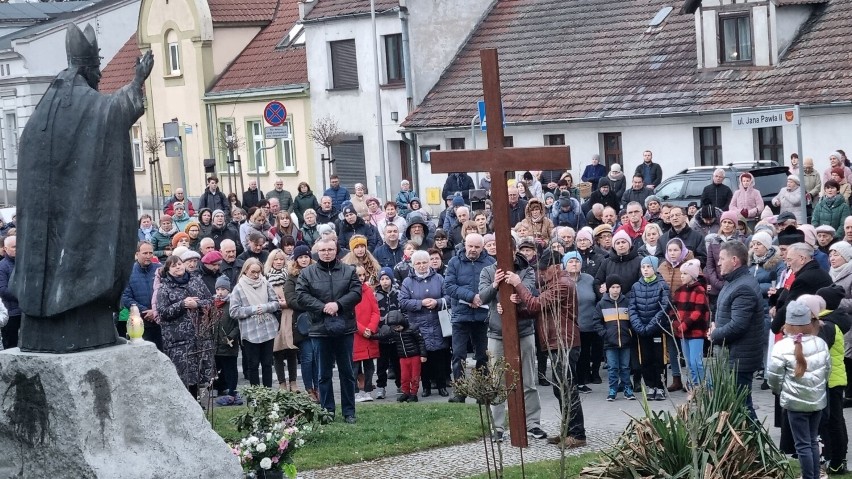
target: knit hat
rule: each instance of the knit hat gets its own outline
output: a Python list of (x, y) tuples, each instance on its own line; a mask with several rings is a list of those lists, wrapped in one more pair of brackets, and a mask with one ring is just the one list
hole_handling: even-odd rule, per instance
[(829, 251), (835, 251), (848, 262), (852, 259), (852, 245), (845, 241), (839, 241), (829, 246)]
[(611, 169), (609, 169), (613, 172), (620, 172), (621, 170), (621, 165), (617, 163), (613, 163), (615, 164), (611, 165)]
[(772, 239), (768, 233), (762, 231), (754, 234), (751, 239), (752, 242), (757, 242), (764, 246), (767, 250), (772, 248)]
[(295, 247), (292, 255), (293, 259), (297, 259), (302, 256), (311, 256), (311, 251), (309, 246), (303, 244)]
[(645, 256), (641, 261), (642, 266), (646, 265), (650, 265), (655, 273), (657, 272), (659, 264), (659, 260), (657, 257), (653, 256)]
[(380, 271), (379, 279), (380, 279), (385, 276), (388, 276), (392, 281), (394, 278), (394, 276), (392, 268), (388, 267), (382, 267)]
[(738, 221), (738, 215), (736, 212), (732, 211), (727, 211), (723, 212), (720, 219), (720, 223), (725, 220), (728, 220), (732, 222), (736, 225)]
[(788, 175), (787, 180), (790, 180), (794, 181), (797, 185), (800, 185), (800, 180), (798, 176), (794, 175), (790, 174), (792, 175)]
[(523, 248), (529, 248), (536, 249), (536, 244), (534, 238), (530, 236), (522, 237), (518, 242), (517, 249), (519, 250)]
[(611, 234), (613, 230), (612, 226), (608, 224), (601, 224), (594, 229), (594, 236), (596, 237), (603, 233), (609, 233)]
[(348, 207), (344, 207), (342, 211), (343, 216), (345, 216), (351, 213), (351, 214), (355, 214), (357, 217), (357, 213), (355, 209), (351, 206), (346, 206)]
[(563, 265), (566, 265), (569, 260), (574, 259), (578, 260), (578, 261), (582, 262), (582, 258), (578, 252), (574, 251), (570, 251), (565, 253), (562, 257), (562, 261)]
[(624, 288), (624, 282), (622, 278), (618, 275), (614, 274), (611, 274), (606, 277), (606, 287), (608, 291), (612, 287), (610, 286), (617, 284), (623, 288)]
[(804, 242), (804, 233), (800, 231), (791, 225), (790, 225), (779, 233), (778, 238), (778, 244), (784, 246), (788, 246), (800, 242)]
[(183, 261), (187, 261), (193, 259), (200, 259), (201, 257), (199, 253), (195, 251), (191, 250), (187, 250), (180, 255), (181, 260)]
[(826, 302), (820, 295), (803, 294), (796, 299), (803, 304), (808, 307), (813, 316), (818, 317), (821, 312), (826, 309)]
[(799, 225), (798, 229), (804, 233), (805, 241), (808, 244), (813, 247), (817, 247), (816, 235), (816, 231), (813, 225), (805, 223), (805, 224)]
[(212, 217), (214, 217), (218, 214), (222, 214), (224, 217), (225, 213), (224, 211), (220, 209), (217, 209), (212, 212)]
[(820, 226), (815, 228), (815, 232), (818, 233), (827, 233), (833, 235), (837, 234), (836, 233), (836, 229), (829, 225), (822, 225)]
[(207, 252), (201, 259), (202, 264), (214, 264), (223, 260), (222, 254), (218, 251), (214, 251)]
[(623, 229), (619, 229), (613, 236), (612, 241), (613, 246), (618, 240), (624, 240), (628, 242), (628, 244), (632, 244), (632, 240), (630, 237)]
[(162, 223), (162, 222), (167, 220), (169, 221), (173, 221), (172, 215), (164, 214), (160, 216), (159, 222)]
[(806, 326), (811, 324), (811, 312), (810, 308), (798, 300), (794, 300), (786, 305), (786, 316), (785, 320), (786, 324), (791, 325)]
[(223, 288), (228, 290), (229, 291), (231, 290), (231, 286), (230, 281), (227, 276), (223, 275), (222, 275), (217, 278), (217, 279), (215, 283), (215, 289)]
[(177, 246), (180, 241), (184, 239), (188, 240), (190, 239), (188, 234), (183, 232), (179, 232), (173, 236), (171, 240), (171, 244), (173, 248)]
[(845, 297), (845, 292), (842, 286), (837, 284), (832, 284), (832, 285), (818, 289), (817, 291), (817, 295), (823, 298), (825, 302), (825, 309), (834, 311), (839, 308), (841, 302)]
[(697, 280), (699, 277), (701, 272), (700, 263), (699, 259), (692, 259), (683, 263), (680, 268), (680, 271), (690, 276), (693, 280)]
[(455, 195), (452, 201), (452, 205), (453, 207), (457, 207), (464, 206), (465, 204), (463, 197), (460, 195)]
[(759, 224), (755, 226), (754, 231), (755, 233), (762, 232), (766, 233), (771, 238), (775, 238), (776, 234), (774, 229), (771, 225), (763, 223), (765, 224)]
[(435, 240), (440, 239), (448, 239), (448, 235), (447, 234), (442, 228), (438, 228), (435, 232), (434, 237)]
[(555, 198), (553, 194), (554, 193), (548, 192), (544, 194), (544, 198), (545, 204), (548, 198)]
[(199, 228), (199, 233), (200, 231), (200, 225), (199, 223), (195, 221), (192, 221), (188, 223), (184, 229), (184, 232), (188, 233), (189, 229), (193, 227), (194, 226)]
[(588, 226), (582, 228), (577, 232), (576, 236), (576, 240), (578, 241), (585, 238), (591, 242), (593, 242), (593, 230)]
[(699, 216), (703, 219), (715, 219), (715, 209), (713, 205), (709, 203), (705, 203), (707, 204), (702, 205), (699, 212)]
[(176, 256), (180, 258), (183, 254), (184, 253), (189, 250), (187, 247), (181, 246), (182, 247), (178, 247), (174, 248), (171, 254), (172, 256)]
[(651, 202), (656, 202), (661, 204), (661, 201), (659, 197), (655, 195), (649, 195), (644, 201), (645, 208), (647, 209), (649, 206)]
[(491, 241), (496, 241), (496, 237), (495, 234), (491, 233), (489, 233), (483, 236), (483, 244), (487, 243)]
[(349, 242), (349, 247), (350, 251), (354, 250), (358, 246), (362, 245), (366, 247), (368, 243), (366, 237), (362, 235), (353, 235)]

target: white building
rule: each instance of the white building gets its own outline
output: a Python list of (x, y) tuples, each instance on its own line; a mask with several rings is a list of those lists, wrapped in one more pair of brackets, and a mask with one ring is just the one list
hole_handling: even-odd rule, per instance
[[(82, 30), (89, 24), (95, 29), (102, 58), (102, 67), (106, 65), (136, 29), (140, 0), (102, 0), (98, 2), (68, 2), (80, 4), (64, 12), (57, 7), (58, 14), (0, 37), (0, 146), (0, 202), (13, 205), (16, 191), (17, 140), (31, 114), (54, 77), (67, 67), (65, 48), (66, 26), (75, 22)], [(21, 4), (1, 6), (21, 8)]]

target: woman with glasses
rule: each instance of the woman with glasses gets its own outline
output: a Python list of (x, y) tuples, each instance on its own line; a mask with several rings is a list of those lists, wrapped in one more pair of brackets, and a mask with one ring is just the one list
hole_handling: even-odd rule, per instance
[(239, 321), (243, 349), (247, 359), (249, 381), (253, 386), (261, 384), (257, 366), (261, 366), (263, 386), (272, 387), (273, 350), (274, 340), (278, 333), (279, 325), (273, 313), (278, 311), (287, 304), (284, 299), (279, 299), (272, 286), (262, 274), (263, 266), (257, 258), (249, 258), (244, 263), (238, 281), (230, 297), (230, 315)]

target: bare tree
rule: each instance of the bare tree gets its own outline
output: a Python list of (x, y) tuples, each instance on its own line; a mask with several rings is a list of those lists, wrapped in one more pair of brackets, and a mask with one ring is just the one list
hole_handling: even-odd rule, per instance
[[(310, 128), (308, 134), (311, 139), (318, 145), (326, 148), (327, 154), (327, 160), (329, 163), (329, 174), (333, 173), (331, 165), (334, 163), (333, 154), (333, 147), (341, 142), (344, 134), (340, 129), (336, 120), (326, 116), (316, 120)], [(324, 162), (323, 164), (323, 188), (325, 188), (325, 181), (326, 179)]]
[[(217, 141), (220, 150), (228, 151), (226, 161), (229, 175), (228, 180), (229, 193), (237, 191), (244, 191), (244, 187), (242, 173), (242, 166), (237, 152), (246, 145), (246, 139), (241, 135), (238, 127), (227, 124), (219, 129)], [(234, 177), (237, 173), (239, 176), (239, 185)]]

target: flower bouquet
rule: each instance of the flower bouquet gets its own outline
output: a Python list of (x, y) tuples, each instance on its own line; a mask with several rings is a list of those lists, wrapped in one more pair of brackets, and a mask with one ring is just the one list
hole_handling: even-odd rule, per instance
[(304, 444), (302, 436), (303, 431), (296, 426), (294, 419), (286, 419), (272, 424), (269, 431), (257, 431), (232, 446), (232, 451), (239, 459), (244, 471), (247, 472), (247, 477), (260, 479), (278, 477), (282, 477), (281, 472), (290, 479), (295, 479), (297, 471), (291, 457), (294, 450)]

